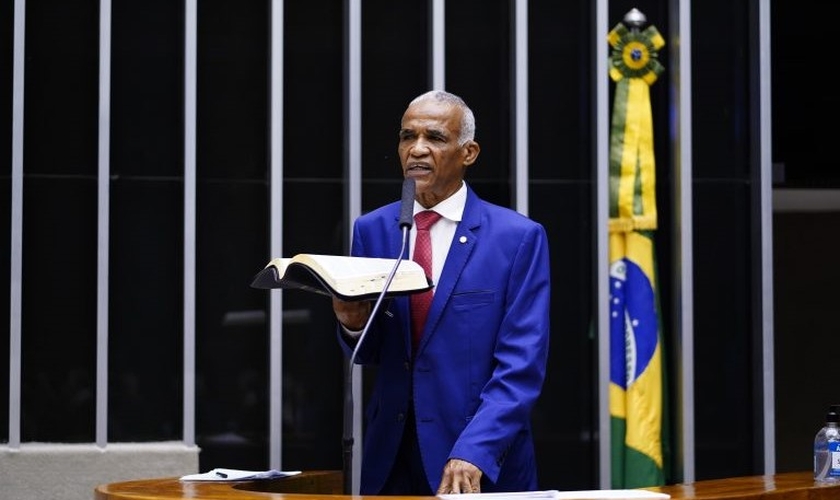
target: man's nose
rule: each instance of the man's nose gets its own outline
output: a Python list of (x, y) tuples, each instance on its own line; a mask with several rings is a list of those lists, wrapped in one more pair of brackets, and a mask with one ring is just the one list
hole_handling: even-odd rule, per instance
[(410, 154), (417, 156), (421, 156), (429, 153), (430, 149), (428, 143), (429, 142), (422, 138), (418, 138), (415, 142), (410, 149)]

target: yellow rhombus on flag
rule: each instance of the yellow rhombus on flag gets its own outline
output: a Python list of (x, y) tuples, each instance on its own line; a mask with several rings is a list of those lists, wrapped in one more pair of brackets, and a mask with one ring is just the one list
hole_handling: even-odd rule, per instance
[(657, 283), (653, 235), (657, 225), (652, 119), (649, 88), (663, 69), (657, 60), (657, 50), (664, 46), (664, 40), (653, 25), (643, 30), (628, 29), (620, 23), (607, 36), (612, 49), (610, 60), (610, 76), (616, 83), (610, 142), (610, 210), (609, 233), (610, 285), (610, 391), (612, 488), (630, 488), (665, 485), (663, 456), (665, 400), (662, 338), (656, 289)]

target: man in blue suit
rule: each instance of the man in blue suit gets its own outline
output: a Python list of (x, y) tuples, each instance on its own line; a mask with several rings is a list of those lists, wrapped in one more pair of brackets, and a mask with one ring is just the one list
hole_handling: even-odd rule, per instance
[[(467, 168), (474, 164), (481, 149), (474, 139), (475, 121), (472, 111), (460, 97), (444, 91), (431, 91), (412, 100), (402, 117), (398, 149), (403, 176), (416, 179), (414, 211), (433, 210), (443, 217), (431, 227), (433, 297), (418, 346), (412, 347), (410, 298), (400, 296), (383, 303), (357, 352), (356, 361), (377, 366), (376, 385), (367, 403), (360, 494), (418, 495), (537, 490), (536, 468), (530, 417), (544, 380), (549, 342), (550, 271), (546, 232), (541, 225), (510, 209), (484, 202), (464, 181)], [(359, 217), (354, 224), (352, 254), (356, 256), (394, 258), (403, 246), (399, 220), (401, 202), (392, 203)], [(345, 302), (333, 299), (342, 347), (351, 354), (371, 312), (371, 302)], [(411, 230), (413, 255), (416, 225)]]

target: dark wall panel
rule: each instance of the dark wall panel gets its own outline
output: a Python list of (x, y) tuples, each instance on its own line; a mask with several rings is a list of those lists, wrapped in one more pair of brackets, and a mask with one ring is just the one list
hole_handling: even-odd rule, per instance
[(694, 206), (703, 207), (705, 216), (695, 218), (695, 240), (703, 242), (703, 251), (695, 254), (695, 313), (694, 336), (695, 370), (694, 374), (697, 478), (708, 479), (759, 473), (760, 463), (753, 462), (753, 452), (761, 448), (754, 435), (760, 421), (755, 419), (762, 414), (753, 387), (756, 374), (754, 367), (751, 312), (752, 307), (749, 202), (749, 191), (740, 183), (725, 184), (696, 183)]
[(824, 423), (825, 414), (830, 404), (838, 404), (840, 397), (836, 381), (836, 368), (833, 362), (825, 362), (826, 352), (831, 352), (836, 341), (836, 307), (834, 289), (840, 278), (840, 269), (830, 264), (833, 260), (839, 243), (840, 233), (829, 228), (840, 227), (840, 212), (829, 211), (821, 213), (807, 212), (774, 213), (774, 278), (776, 285), (774, 297), (776, 366), (774, 382), (777, 391), (776, 412), (777, 467), (780, 472), (808, 470), (813, 466), (813, 457), (810, 451), (816, 433)]
[(198, 137), (197, 157), (199, 178), (224, 180), (265, 179), (268, 147), (267, 137), (269, 58), (269, 9), (267, 3), (243, 2), (234, 5), (224, 1), (205, 1), (198, 3), (197, 131)]
[[(692, 8), (693, 52), (695, 56), (692, 71), (696, 78), (692, 100), (693, 111), (694, 233), (694, 275), (695, 420), (697, 443), (697, 479), (705, 479), (761, 473), (761, 397), (754, 389), (760, 386), (760, 360), (755, 357), (757, 337), (753, 310), (759, 304), (760, 292), (752, 286), (759, 261), (754, 252), (761, 234), (754, 215), (759, 207), (754, 188), (753, 165), (757, 160), (750, 155), (754, 131), (750, 131), (750, 91), (749, 67), (746, 58), (750, 50), (750, 8), (747, 4), (719, 1)], [(702, 35), (714, 30), (715, 36)]]
[(140, 177), (179, 178), (183, 175), (184, 141), (183, 137), (184, 81), (184, 8), (182, 3), (165, 0), (150, 0), (142, 2), (114, 2), (112, 11), (111, 72), (111, 173), (123, 179)]
[(594, 101), (593, 76), (595, 70), (590, 55), (592, 50), (591, 13), (588, 4), (573, 5), (547, 0), (540, 0), (529, 4), (529, 89), (528, 113), (529, 117), (529, 178), (535, 183), (544, 180), (554, 180), (590, 183), (593, 177), (592, 167), (594, 142), (592, 138)]
[[(108, 438), (114, 441), (148, 441), (180, 439), (182, 435), (183, 381), (183, 262), (184, 194), (183, 49), (184, 21), (183, 4), (162, 0), (141, 3), (116, 2), (112, 12), (110, 187), (109, 353)], [(153, 372), (148, 369), (150, 359), (155, 359)]]
[(113, 181), (111, 189), (111, 221), (109, 317), (109, 384), (108, 439), (117, 442), (175, 440), (182, 439), (183, 363), (183, 183), (180, 179), (137, 178), (130, 176)]
[(826, 61), (826, 55), (830, 53), (834, 42), (834, 16), (824, 14), (815, 3), (807, 5), (790, 1), (771, 1), (772, 104), (773, 162), (777, 174), (773, 180), (781, 187), (800, 188), (840, 188), (840, 171), (835, 162), (836, 127), (826, 126), (814, 117), (830, 119), (840, 107), (840, 95), (834, 89), (826, 73), (831, 64)]
[(266, 253), (268, 238), (268, 178), (269, 43), (269, 3), (209, 1), (198, 3), (197, 129), (196, 293), (196, 441), (201, 448), (200, 470), (221, 466), (255, 470), (265, 469), (268, 461), (268, 370), (269, 342), (264, 319), (259, 319), (264, 302), (256, 290), (249, 288), (250, 279), (269, 259)]
[(593, 296), (592, 288), (595, 252), (591, 236), (593, 199), (590, 186), (586, 184), (561, 184), (544, 182), (532, 187), (531, 217), (545, 225), (549, 237), (552, 285), (551, 298), (551, 334), (548, 369), (542, 394), (535, 408), (533, 419), (540, 486), (545, 489), (588, 489), (597, 483), (597, 442), (595, 438), (598, 426), (597, 401), (597, 370), (594, 364), (597, 354), (597, 343), (592, 334)]
[(22, 296), (22, 339), (21, 440), (26, 441), (92, 442), (94, 437), (96, 314), (96, 185), (89, 179), (80, 178), (70, 179), (41, 178), (24, 182), (24, 206), (29, 208), (24, 217), (24, 249)]
[[(345, 110), (343, 86), (344, 64), (343, 54), (346, 32), (342, 15), (341, 3), (334, 0), (316, 0), (304, 2), (286, 2), (285, 21), (284, 59), (273, 55), (272, 64), (284, 64), (284, 171), (286, 178), (311, 182), (341, 179), (344, 171), (344, 134)], [(341, 197), (330, 200), (318, 197), (321, 201), (328, 202), (337, 210), (341, 205)]]
[(596, 435), (598, 426), (596, 353), (598, 344), (592, 335), (595, 259), (594, 236), (593, 144), (590, 139), (594, 102), (591, 91), (592, 63), (588, 54), (593, 50), (589, 6), (540, 1), (529, 3), (529, 191), (529, 216), (545, 226), (549, 239), (552, 282), (551, 339), (548, 370), (542, 395), (535, 409), (534, 420), (540, 486), (546, 489), (587, 489), (597, 484), (598, 454)]
[[(24, 186), (22, 324), (22, 441), (93, 441), (96, 321), (96, 213), (98, 46), (98, 12), (96, 2), (69, 3), (48, 1), (27, 5), (25, 99)], [(65, 33), (59, 39), (54, 33)]]
[[(285, 173), (282, 222), (284, 256), (306, 253), (343, 254), (347, 240), (345, 211), (345, 136), (344, 51), (346, 31), (342, 1), (319, 0), (312, 2), (286, 2), (285, 29), (284, 169)], [(283, 293), (283, 466), (290, 469), (342, 469), (342, 419), (343, 357), (336, 340), (331, 302), (324, 297), (300, 291), (271, 291), (270, 295)], [(255, 270), (265, 264), (269, 255), (265, 244), (264, 260)], [(268, 299), (269, 293), (257, 291), (264, 301)]]

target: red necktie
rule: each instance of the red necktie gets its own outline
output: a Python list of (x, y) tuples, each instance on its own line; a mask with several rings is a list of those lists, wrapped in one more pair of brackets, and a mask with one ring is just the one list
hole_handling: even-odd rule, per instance
[[(429, 228), (441, 218), (440, 214), (430, 210), (416, 213), (415, 218), (417, 231), (413, 259), (421, 265), (429, 277), (433, 276), (432, 265), (432, 249)], [(411, 295), (412, 347), (412, 353), (416, 351), (423, 333), (427, 315), (433, 298), (432, 290)]]

